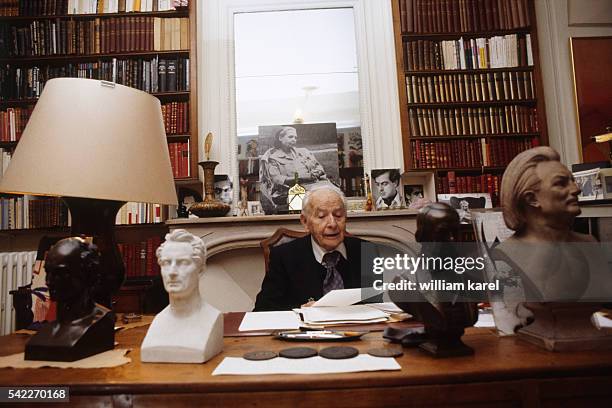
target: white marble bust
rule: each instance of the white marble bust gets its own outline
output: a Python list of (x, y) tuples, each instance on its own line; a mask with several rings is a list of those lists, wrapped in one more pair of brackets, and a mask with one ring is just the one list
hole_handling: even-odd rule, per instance
[(199, 290), (199, 279), (205, 268), (206, 250), (204, 242), (198, 237), (182, 229), (177, 229), (166, 235), (166, 240), (158, 249), (156, 253), (161, 270), (164, 286), (169, 295), (169, 305), (155, 317), (141, 346), (141, 362), (203, 363), (221, 352), (223, 344), (223, 317), (220, 312), (201, 298)]

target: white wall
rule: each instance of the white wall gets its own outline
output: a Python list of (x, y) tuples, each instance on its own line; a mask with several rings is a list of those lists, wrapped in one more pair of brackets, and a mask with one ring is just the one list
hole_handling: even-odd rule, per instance
[[(578, 132), (573, 78), (570, 48), (570, 37), (612, 36), (612, 26), (568, 26), (568, 0), (535, 0), (541, 63), (545, 97), (547, 121), (550, 145), (559, 151), (562, 159), (568, 165), (582, 161), (578, 138)], [(597, 7), (601, 6), (601, 0), (569, 0), (578, 4), (586, 11), (592, 10)]]

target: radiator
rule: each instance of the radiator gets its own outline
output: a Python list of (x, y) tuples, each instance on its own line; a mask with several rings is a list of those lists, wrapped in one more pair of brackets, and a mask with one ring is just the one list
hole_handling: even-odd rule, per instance
[(12, 297), (9, 292), (27, 284), (31, 283), (32, 279), (33, 270), (36, 258), (37, 251), (31, 251), (27, 252), (4, 252), (0, 253), (1, 276), (0, 283), (0, 335), (8, 334), (14, 331), (15, 327), (15, 314)]

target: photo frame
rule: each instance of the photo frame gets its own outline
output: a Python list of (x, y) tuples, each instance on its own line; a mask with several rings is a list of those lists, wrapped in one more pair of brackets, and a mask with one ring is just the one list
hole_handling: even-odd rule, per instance
[(403, 187), (405, 205), (409, 208), (415, 207), (420, 200), (424, 199), (424, 192), (425, 188), (423, 184), (405, 184)]
[(472, 224), (472, 218), (471, 209), (492, 208), (492, 203), (490, 193), (462, 193), (460, 194), (438, 194), (438, 201), (448, 204), (455, 209), (456, 209), (460, 219), (461, 224)]
[(265, 215), (264, 211), (263, 210), (261, 202), (257, 201), (248, 201), (247, 206), (247, 212), (249, 216), (252, 216)]
[(436, 186), (434, 173), (430, 171), (407, 171), (402, 176), (402, 182), (404, 186), (422, 186), (422, 197), (417, 200), (414, 200), (415, 197), (411, 198), (409, 203), (406, 193), (411, 193), (412, 190), (404, 188), (404, 197), (406, 208), (414, 210), (419, 210), (428, 204), (436, 201)]
[(258, 126), (257, 152), (259, 158), (259, 177), (262, 208), (266, 214), (286, 213), (288, 209), (287, 201), (289, 188), (294, 185), (294, 176), (297, 172), (299, 184), (307, 190), (321, 184), (341, 185), (339, 174), (338, 155), (338, 137), (335, 123), (315, 123), (311, 124), (298, 124), (263, 126)]
[(230, 206), (230, 210), (226, 216), (232, 216), (234, 207), (234, 185), (231, 176), (224, 174), (214, 174), (214, 197), (219, 201)]
[(577, 197), (579, 201), (590, 201), (600, 199), (602, 199), (604, 194), (600, 176), (600, 168), (593, 169), (587, 170), (572, 173), (576, 183), (581, 190), (581, 194)]
[(401, 174), (399, 168), (388, 168), (386, 169), (375, 169), (371, 170), (370, 178), (371, 188), (374, 204), (374, 208), (377, 210), (398, 209), (405, 208), (404, 193)]

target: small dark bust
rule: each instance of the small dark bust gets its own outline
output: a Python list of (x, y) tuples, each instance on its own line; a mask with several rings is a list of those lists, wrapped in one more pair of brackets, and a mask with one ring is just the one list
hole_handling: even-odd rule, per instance
[[(449, 293), (440, 294), (434, 291), (426, 293), (417, 292), (408, 302), (403, 294), (390, 294), (392, 299), (397, 300), (396, 304), (405, 311), (413, 315), (415, 319), (423, 322), (425, 329), (425, 341), (420, 343), (419, 347), (436, 357), (448, 357), (474, 354), (473, 350), (461, 341), (461, 337), (464, 333), (464, 328), (473, 326), (478, 317), (476, 304), (472, 302), (467, 302), (451, 294), (453, 301), (448, 301)], [(417, 230), (415, 234), (416, 241), (422, 243), (421, 252), (426, 257), (439, 257), (443, 258), (460, 256), (452, 244), (459, 241), (460, 222), (458, 214), (452, 207), (443, 203), (433, 203), (423, 208), (417, 217)], [(422, 281), (433, 279), (450, 282), (459, 280), (463, 278), (453, 271), (425, 270), (418, 270), (416, 274), (416, 280)], [(403, 341), (406, 345), (411, 343)]]
[(51, 248), (45, 259), (46, 280), (51, 299), (57, 302), (57, 321), (45, 323), (26, 345), (25, 360), (66, 361), (74, 361), (114, 348), (114, 327), (115, 317), (112, 311), (94, 302), (92, 294), (101, 280), (100, 255), (95, 245), (88, 243), (80, 237), (70, 237), (59, 241)]

